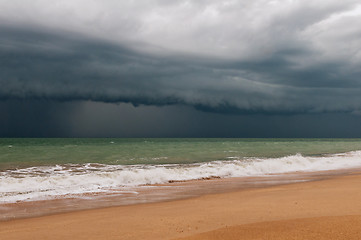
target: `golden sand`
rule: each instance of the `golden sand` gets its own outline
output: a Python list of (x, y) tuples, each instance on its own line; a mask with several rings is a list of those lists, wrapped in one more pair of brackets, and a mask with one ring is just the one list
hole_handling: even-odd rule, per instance
[(0, 240), (15, 239), (361, 239), (361, 175), (356, 175), (337, 177), (326, 180), (285, 185), (208, 195), (189, 199), (165, 202), (106, 208), (58, 214), (49, 216), (0, 222)]

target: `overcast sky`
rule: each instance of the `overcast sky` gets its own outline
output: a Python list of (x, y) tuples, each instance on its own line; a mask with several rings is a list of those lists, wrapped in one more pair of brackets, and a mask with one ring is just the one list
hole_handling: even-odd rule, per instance
[(7, 137), (108, 137), (322, 137), (361, 137), (361, 2), (352, 0), (329, 0), (325, 1), (295, 0), (211, 1), (157, 0), (142, 1), (110, 0), (32, 0), (0, 0), (0, 136)]

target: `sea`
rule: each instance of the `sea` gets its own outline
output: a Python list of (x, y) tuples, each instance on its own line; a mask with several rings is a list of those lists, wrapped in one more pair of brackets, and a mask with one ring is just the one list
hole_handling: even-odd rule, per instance
[(208, 138), (0, 138), (0, 204), (7, 204), (65, 198), (73, 198), (103, 194), (107, 195), (127, 193), (137, 193), (138, 189), (166, 184), (168, 188), (172, 188), (172, 183), (196, 180), (240, 178), (245, 177), (249, 179), (260, 177), (266, 178), (279, 175), (301, 173), (360, 168), (361, 164), (361, 139), (262, 139)]

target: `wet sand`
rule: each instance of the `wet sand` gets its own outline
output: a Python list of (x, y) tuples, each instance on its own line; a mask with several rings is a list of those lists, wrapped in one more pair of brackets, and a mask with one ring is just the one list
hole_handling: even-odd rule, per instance
[[(264, 187), (252, 188), (215, 194), (211, 194), (185, 199), (162, 202), (103, 208), (64, 213), (46, 216), (0, 222), (0, 235), (2, 240), (9, 239), (361, 239), (361, 174), (355, 174), (347, 176), (335, 176), (329, 179), (316, 181)], [(213, 180), (206, 183), (213, 184)]]

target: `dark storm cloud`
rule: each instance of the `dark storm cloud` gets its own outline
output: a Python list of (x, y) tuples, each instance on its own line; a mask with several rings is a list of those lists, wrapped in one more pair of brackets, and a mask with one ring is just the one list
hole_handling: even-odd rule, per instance
[(160, 107), (154, 106), (143, 106), (135, 107), (130, 104), (113, 104), (87, 101), (65, 102), (38, 100), (14, 100), (0, 101), (0, 136), (6, 137), (125, 137), (260, 137), (361, 137), (360, 116), (340, 113), (316, 114), (278, 115), (249, 114), (245, 115), (231, 115), (197, 111), (191, 107), (172, 105)]
[(80, 1), (56, 1), (51, 4), (47, 1), (40, 0), (30, 4), (17, 5), (1, 0), (0, 20), (4, 23), (0, 26), (0, 99), (43, 99), (61, 101), (86, 100), (116, 103), (123, 102), (138, 105), (187, 105), (203, 111), (230, 113), (263, 113), (274, 114), (336, 112), (358, 112), (361, 108), (361, 85), (360, 76), (361, 63), (360, 42), (361, 30), (356, 24), (360, 19), (360, 9), (355, 1), (332, 1), (315, 3), (311, 1), (222, 1), (201, 1), (197, 2), (175, 1), (171, 4), (166, 1), (150, 1), (142, 5), (132, 2), (107, 1), (103, 3), (92, 1), (85, 5)]
[[(89, 40), (64, 37), (52, 34), (10, 29), (0, 31), (3, 37), (0, 49), (2, 70), (0, 74), (1, 84), (1, 95), (2, 99), (13, 98), (39, 98), (61, 100), (88, 100), (114, 102), (133, 102), (148, 103), (147, 95), (155, 91), (157, 87), (152, 83), (152, 79), (160, 79), (179, 69), (160, 68), (165, 62), (157, 59), (138, 55), (134, 52), (118, 46)], [(148, 88), (144, 88), (144, 97), (137, 89), (143, 85), (148, 85)], [(159, 103), (167, 103), (166, 99), (159, 98)], [(156, 98), (150, 103), (157, 104)]]

